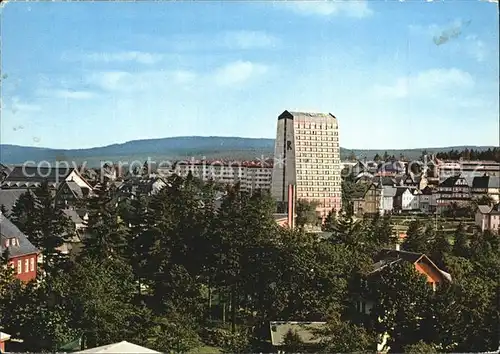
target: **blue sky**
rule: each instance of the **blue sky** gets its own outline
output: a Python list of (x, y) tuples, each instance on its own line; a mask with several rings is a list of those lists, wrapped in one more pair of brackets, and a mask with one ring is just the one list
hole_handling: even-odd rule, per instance
[(2, 8), (2, 74), (8, 76), (2, 80), (1, 143), (60, 148), (85, 148), (140, 139), (190, 135), (259, 137), (274, 138), (277, 116), (284, 110), (331, 112), (339, 119), (341, 146), (349, 148), (411, 148), (459, 145), (499, 145), (498, 59), (499, 49), (497, 4), (470, 0), (442, 2), (386, 2), (373, 0), (342, 2), (201, 2), (31, 2), (9, 3)]

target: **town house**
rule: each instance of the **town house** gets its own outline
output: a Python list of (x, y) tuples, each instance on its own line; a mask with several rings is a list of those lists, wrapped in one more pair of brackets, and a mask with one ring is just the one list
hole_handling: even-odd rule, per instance
[(471, 199), (471, 189), (468, 184), (467, 180), (461, 176), (454, 176), (446, 179), (439, 184), (437, 192), (437, 205), (438, 211), (443, 211), (449, 208), (453, 202), (460, 207), (466, 206)]
[(33, 246), (24, 233), (22, 233), (0, 210), (0, 254), (6, 257), (9, 265), (14, 269), (14, 273), (17, 278), (25, 282), (28, 282), (35, 279), (37, 274), (37, 270), (38, 256), (40, 252), (37, 248)]
[(487, 230), (498, 233), (500, 228), (500, 203), (493, 206), (487, 205), (479, 205), (476, 212), (475, 217), (475, 225), (479, 227), (483, 232)]

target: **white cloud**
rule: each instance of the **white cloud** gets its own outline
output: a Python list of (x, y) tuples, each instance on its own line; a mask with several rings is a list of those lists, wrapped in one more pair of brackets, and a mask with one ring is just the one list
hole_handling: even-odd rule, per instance
[(10, 110), (14, 113), (21, 112), (37, 112), (41, 110), (41, 108), (39, 105), (21, 102), (20, 98), (16, 96), (11, 98)]
[(478, 62), (484, 62), (490, 52), (486, 47), (485, 43), (481, 40), (475, 35), (469, 35), (465, 38), (465, 42), (463, 44), (463, 48), (468, 55), (473, 58)]
[(105, 90), (109, 91), (128, 90), (133, 82), (127, 82), (127, 79), (132, 78), (132, 74), (127, 72), (121, 71), (107, 71), (103, 72), (97, 72), (93, 73), (87, 78), (87, 82), (95, 85)]
[(119, 71), (106, 71), (94, 72), (89, 75), (86, 80), (87, 84), (93, 85), (103, 90), (111, 92), (134, 93), (141, 91), (155, 90), (168, 85), (173, 84), (181, 86), (188, 85), (194, 82), (197, 77), (196, 73), (186, 70), (177, 70), (171, 71), (154, 70), (150, 71), (133, 72)]
[(223, 35), (222, 42), (225, 46), (232, 48), (241, 49), (247, 49), (260, 48), (275, 47), (281, 42), (278, 38), (272, 35), (265, 32), (259, 31), (235, 31), (233, 32), (228, 32)]
[(330, 16), (343, 15), (348, 17), (361, 18), (370, 16), (373, 12), (369, 7), (367, 1), (359, 0), (340, 0), (336, 1), (330, 0), (317, 1), (309, 0), (307, 1), (287, 1), (283, 3), (285, 7), (298, 14), (308, 16)]
[(441, 94), (457, 92), (457, 90), (468, 89), (474, 86), (474, 79), (469, 73), (455, 68), (449, 69), (433, 69), (421, 72), (416, 75), (397, 78), (392, 85), (375, 85), (373, 91), (377, 97), (388, 98), (404, 98), (409, 96), (428, 97), (435, 97)]
[(66, 99), (77, 100), (84, 100), (91, 99), (95, 97), (95, 93), (88, 91), (82, 91), (67, 89), (41, 89), (36, 92), (37, 96), (45, 97), (49, 97)]
[(162, 54), (144, 52), (136, 51), (121, 51), (123, 52), (107, 53), (90, 53), (85, 56), (85, 58), (91, 61), (100, 62), (136, 62), (142, 64), (154, 64), (162, 60), (163, 58)]
[(253, 63), (248, 61), (235, 61), (217, 69), (214, 74), (214, 78), (216, 82), (220, 85), (225, 86), (229, 86), (238, 84), (242, 84), (247, 81), (254, 77), (262, 75), (266, 73), (268, 69), (265, 65)]

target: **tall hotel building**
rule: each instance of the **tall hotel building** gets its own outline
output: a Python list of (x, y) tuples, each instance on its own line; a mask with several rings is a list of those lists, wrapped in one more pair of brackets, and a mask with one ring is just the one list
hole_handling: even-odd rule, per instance
[[(323, 216), (333, 209), (341, 210), (341, 171), (338, 123), (336, 117), (331, 114), (295, 112), (284, 111), (278, 118), (277, 133), (275, 144), (275, 157), (272, 178), (271, 192), (273, 197), (284, 208), (288, 206), (288, 195), (295, 195), (296, 200), (300, 199), (318, 202), (317, 211)], [(295, 186), (295, 193), (289, 194), (289, 186)]]

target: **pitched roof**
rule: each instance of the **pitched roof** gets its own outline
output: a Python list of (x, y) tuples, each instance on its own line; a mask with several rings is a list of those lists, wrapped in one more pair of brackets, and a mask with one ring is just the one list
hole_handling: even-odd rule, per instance
[(326, 322), (304, 322), (282, 321), (271, 321), (270, 324), (271, 341), (273, 346), (280, 346), (284, 345), (284, 340), (288, 332), (292, 331), (296, 332), (301, 339), (303, 343), (309, 344), (314, 343), (319, 343), (322, 339), (314, 333), (316, 331), (325, 327)]
[(73, 223), (78, 224), (83, 224), (83, 220), (77, 212), (76, 210), (72, 209), (63, 209), (62, 211), (66, 216), (70, 218)]
[(497, 204), (492, 206), (486, 205), (478, 205), (478, 211), (483, 214), (500, 215), (500, 203)]
[(13, 257), (17, 257), (26, 255), (39, 253), (39, 250), (31, 244), (26, 235), (19, 230), (11, 221), (0, 212), (0, 251), (2, 254), (5, 250), (5, 244), (7, 239), (12, 238), (17, 238), (18, 245), (8, 247), (9, 259)]
[(459, 179), (460, 179), (464, 178), (459, 175), (457, 175), (448, 178), (439, 184), (440, 187), (454, 187)]
[(28, 189), (0, 189), (0, 205), (4, 205), (5, 209), (9, 214), (12, 210), (12, 209), (21, 195), (22, 195), (28, 191)]
[(429, 257), (423, 253), (411, 252), (402, 250), (390, 249), (383, 249), (375, 256), (374, 260), (375, 262), (372, 267), (372, 271), (368, 273), (371, 274), (375, 273), (390, 265), (403, 261), (408, 262), (413, 264), (419, 261), (424, 261), (430, 265), (438, 271), (443, 277), (449, 281), (451, 281), (451, 275), (448, 273), (443, 271), (435, 265)]
[(500, 177), (498, 176), (490, 176), (488, 186), (488, 188), (500, 188)]
[(65, 183), (69, 188), (71, 190), (75, 197), (79, 198), (83, 198), (83, 193), (82, 189), (76, 182), (72, 181), (66, 181)]
[(15, 166), (13, 170), (7, 177), (4, 182), (16, 182), (20, 181), (33, 182), (42, 182), (47, 181), (50, 183), (58, 183), (64, 181), (69, 175), (69, 174), (75, 170), (74, 168), (67, 167), (51, 167), (29, 166)]
[(394, 197), (396, 196), (397, 188), (390, 186), (383, 186), (383, 196), (386, 197)]
[(133, 344), (126, 341), (121, 342), (107, 345), (76, 352), (77, 353), (124, 353), (122, 354), (129, 353), (141, 354), (146, 353), (161, 353), (148, 348)]
[(489, 176), (477, 176), (473, 178), (472, 184), (472, 188), (476, 188), (487, 189), (489, 184)]

